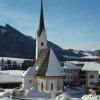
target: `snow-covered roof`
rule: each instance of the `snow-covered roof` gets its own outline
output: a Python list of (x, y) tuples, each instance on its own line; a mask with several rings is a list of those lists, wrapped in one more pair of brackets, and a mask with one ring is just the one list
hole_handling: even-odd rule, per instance
[(15, 83), (22, 82), (21, 76), (10, 75), (8, 74), (0, 73), (0, 83)]
[(100, 64), (95, 62), (89, 62), (85, 63), (85, 64), (82, 69), (82, 70), (89, 71), (98, 71), (99, 73), (100, 68)]
[[(74, 64), (84, 64), (86, 62), (74, 61), (68, 61)], [(65, 61), (65, 63), (66, 63), (66, 62)]]
[(67, 63), (66, 61), (63, 68), (66, 69), (81, 69), (81, 67), (79, 67), (70, 62), (67, 61)]
[(48, 68), (46, 74), (46, 76), (61, 76), (65, 75), (64, 71), (59, 62), (57, 58), (52, 49), (50, 49), (50, 53), (49, 57)]
[(57, 58), (52, 49), (45, 49), (41, 50), (41, 51), (38, 58), (37, 59), (37, 60), (34, 65), (35, 69), (38, 65), (38, 68), (36, 76), (63, 76), (65, 74), (63, 69), (60, 64)]
[(22, 70), (3, 70), (1, 71), (0, 72), (0, 73), (12, 75), (20, 76), (26, 71)]
[(24, 73), (22, 76), (23, 77), (34, 77), (36, 75), (35, 68), (33, 67), (29, 67)]

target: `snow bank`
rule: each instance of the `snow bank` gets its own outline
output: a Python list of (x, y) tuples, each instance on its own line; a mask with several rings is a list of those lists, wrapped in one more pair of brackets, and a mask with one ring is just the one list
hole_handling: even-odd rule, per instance
[(82, 100), (79, 98), (73, 98), (68, 94), (64, 93), (60, 95), (55, 98), (55, 100)]
[(40, 98), (51, 98), (51, 93), (49, 92), (41, 92), (37, 90), (33, 87), (30, 89), (26, 89), (25, 92), (25, 97), (29, 97)]
[(94, 95), (90, 94), (88, 95), (84, 95), (82, 98), (82, 100), (100, 100), (100, 95)]
[[(0, 92), (0, 97), (10, 97), (12, 95), (13, 91), (12, 89), (5, 89), (4, 92)], [(0, 100), (1, 100), (1, 99), (0, 98)]]
[(0, 73), (0, 83), (13, 83), (22, 82), (22, 80), (21, 76), (18, 76), (6, 74)]

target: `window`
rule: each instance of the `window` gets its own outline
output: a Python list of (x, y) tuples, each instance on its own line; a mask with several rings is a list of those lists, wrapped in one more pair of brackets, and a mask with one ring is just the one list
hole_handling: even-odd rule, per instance
[(42, 41), (41, 46), (43, 46), (44, 45)]
[(68, 70), (68, 73), (70, 73), (70, 70)]
[(71, 78), (72, 80), (72, 75)]
[(41, 84), (41, 90), (43, 90), (43, 81)]
[(51, 90), (53, 90), (53, 83), (51, 83)]
[(94, 85), (94, 83), (92, 82), (90, 82), (90, 85)]
[(30, 83), (33, 81), (29, 80), (29, 84)]
[(94, 79), (94, 75), (90, 75), (90, 79)]
[(77, 72), (77, 70), (74, 71)]

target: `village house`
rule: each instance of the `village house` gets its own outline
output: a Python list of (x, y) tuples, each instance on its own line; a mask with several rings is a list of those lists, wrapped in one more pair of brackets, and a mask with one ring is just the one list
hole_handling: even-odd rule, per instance
[(81, 70), (80, 67), (75, 66), (73, 63), (67, 61), (67, 62), (64, 63), (64, 68), (63, 66), (65, 74), (64, 80), (65, 84), (72, 85), (74, 84), (74, 86), (76, 82), (77, 84), (78, 80), (78, 72)]
[(86, 85), (90, 88), (97, 88), (98, 84), (99, 86), (100, 80), (100, 76), (99, 72), (100, 68), (100, 64), (95, 62), (89, 62), (85, 63), (85, 64), (82, 70), (86, 71)]

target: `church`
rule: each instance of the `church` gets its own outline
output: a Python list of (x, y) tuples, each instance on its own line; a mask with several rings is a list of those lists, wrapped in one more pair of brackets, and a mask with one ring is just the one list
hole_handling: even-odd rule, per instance
[(34, 66), (28, 68), (22, 76), (22, 88), (25, 89), (29, 88), (34, 87), (40, 91), (46, 91), (59, 90), (63, 90), (63, 82), (64, 76), (65, 74), (63, 69), (60, 64), (60, 63), (57, 58), (52, 48), (48, 48), (47, 43), (47, 37), (45, 29), (44, 19), (43, 8), (43, 1), (41, 0), (41, 1), (40, 18), (38, 32), (37, 30), (36, 41), (36, 55), (35, 62)]

